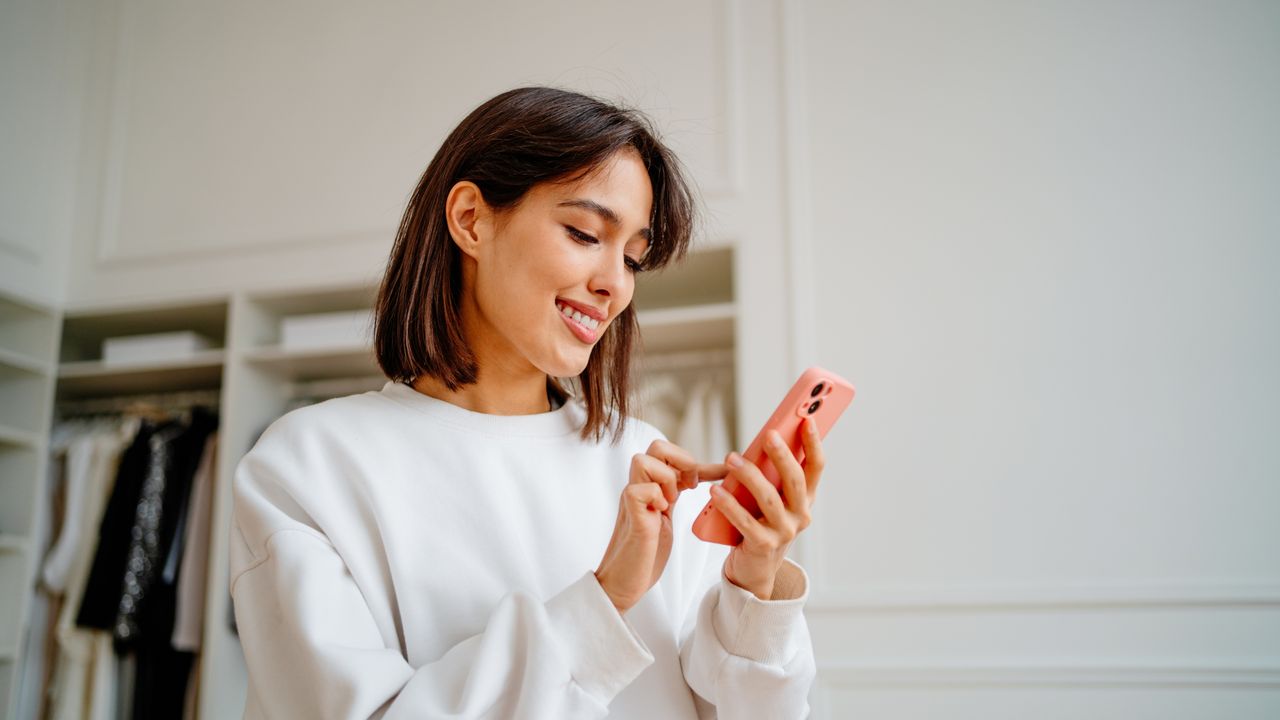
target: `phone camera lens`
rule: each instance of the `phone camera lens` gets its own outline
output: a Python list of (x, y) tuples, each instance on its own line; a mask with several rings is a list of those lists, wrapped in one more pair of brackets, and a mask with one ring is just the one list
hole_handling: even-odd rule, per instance
[(808, 414), (812, 415), (818, 410), (821, 405), (822, 401), (820, 400), (815, 400), (808, 408)]
[(821, 393), (825, 386), (825, 383), (820, 383), (815, 386), (811, 392), (811, 397), (817, 397)]

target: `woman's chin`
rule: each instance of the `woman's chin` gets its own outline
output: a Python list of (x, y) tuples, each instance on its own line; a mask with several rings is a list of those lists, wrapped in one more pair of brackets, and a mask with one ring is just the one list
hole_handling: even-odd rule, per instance
[(561, 357), (540, 367), (544, 372), (553, 377), (577, 377), (586, 369), (590, 356), (589, 350), (578, 357)]

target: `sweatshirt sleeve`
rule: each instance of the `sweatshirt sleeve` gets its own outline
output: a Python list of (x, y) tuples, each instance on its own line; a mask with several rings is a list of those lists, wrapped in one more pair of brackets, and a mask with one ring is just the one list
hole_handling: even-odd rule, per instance
[(775, 599), (763, 602), (750, 592), (731, 583), (720, 570), (720, 579), (701, 598), (694, 616), (694, 626), (681, 644), (681, 662), (686, 681), (697, 694), (715, 706), (718, 720), (765, 717), (802, 718), (809, 716), (808, 693), (817, 674), (812, 643), (802, 609), (807, 596), (807, 576), (799, 565), (787, 559), (780, 571), (775, 590)]
[(609, 701), (653, 662), (653, 655), (612, 604), (590, 570), (554, 596), (544, 600), (519, 591), (509, 594), (493, 609), (483, 630), (456, 644), (434, 661), (414, 667), (406, 660), (396, 628), (374, 613), (346, 562), (307, 507), (306, 495), (295, 475), (309, 468), (292, 462), (281, 432), (269, 429), (237, 467), (233, 482), (234, 502), (231, 542), (231, 595), (249, 677), (249, 702), (262, 718), (499, 718), (520, 717), (597, 718), (607, 716)]
[(722, 568), (731, 548), (706, 542), (692, 535), (692, 523), (710, 499), (708, 483), (681, 494), (672, 520), (675, 539), (672, 558), (662, 577), (672, 616), (680, 619), (680, 658), (686, 683), (702, 700), (714, 706), (717, 720), (737, 720), (745, 718), (805, 718), (809, 713), (808, 695), (817, 674), (814, 652), (803, 608), (808, 597), (809, 579), (801, 566), (787, 558), (775, 582), (774, 600), (764, 601), (728, 580)]

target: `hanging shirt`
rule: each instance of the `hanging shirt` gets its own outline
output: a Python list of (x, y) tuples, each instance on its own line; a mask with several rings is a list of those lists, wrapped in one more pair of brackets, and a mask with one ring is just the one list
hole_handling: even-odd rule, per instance
[(390, 381), (381, 390), (339, 398), (290, 412), (270, 425), (234, 471), (230, 567), (231, 591), (249, 678), (246, 718), (645, 718), (803, 718), (815, 670), (811, 641), (802, 611), (808, 588), (805, 572), (789, 560), (780, 572), (774, 600), (762, 601), (726, 580), (721, 568), (729, 548), (702, 542), (691, 534), (692, 521), (708, 499), (708, 485), (682, 493), (672, 514), (675, 544), (660, 581), (625, 615), (616, 610), (593, 574), (610, 540), (632, 457), (662, 435), (647, 423), (633, 420), (619, 443), (582, 441), (578, 434), (587, 414), (580, 400), (571, 399), (555, 411), (533, 415), (499, 416), (472, 412)]

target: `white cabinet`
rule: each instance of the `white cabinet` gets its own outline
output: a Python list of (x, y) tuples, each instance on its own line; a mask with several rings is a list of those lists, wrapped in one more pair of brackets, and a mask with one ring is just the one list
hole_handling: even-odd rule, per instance
[(0, 294), (0, 709), (7, 717), (15, 714), (17, 690), (22, 670), (23, 642), (29, 620), (32, 584), (34, 580), (41, 528), (36, 521), (44, 487), (49, 426), (60, 316), (56, 309), (12, 295)]

